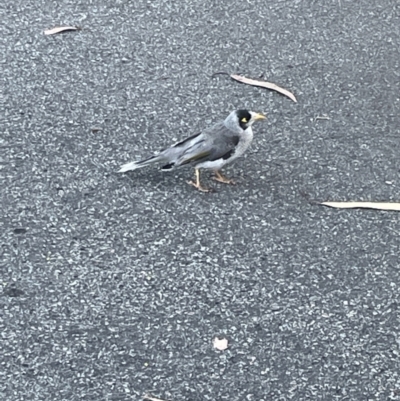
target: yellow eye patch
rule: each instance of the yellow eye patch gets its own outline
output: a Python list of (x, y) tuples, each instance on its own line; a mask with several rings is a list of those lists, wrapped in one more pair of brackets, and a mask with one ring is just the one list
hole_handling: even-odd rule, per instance
[(242, 122), (246, 123), (247, 121), (247, 119), (246, 118), (242, 118), (241, 122)]

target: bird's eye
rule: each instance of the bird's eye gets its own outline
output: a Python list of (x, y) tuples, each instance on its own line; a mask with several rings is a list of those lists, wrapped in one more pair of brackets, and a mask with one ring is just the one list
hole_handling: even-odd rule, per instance
[(244, 123), (247, 123), (247, 119), (246, 118), (242, 118), (242, 120), (240, 120)]

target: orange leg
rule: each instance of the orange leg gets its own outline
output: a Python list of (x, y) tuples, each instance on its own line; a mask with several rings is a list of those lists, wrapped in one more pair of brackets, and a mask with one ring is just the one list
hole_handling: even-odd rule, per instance
[(210, 192), (211, 190), (202, 186), (200, 182), (200, 173), (199, 169), (195, 168), (196, 181), (188, 181), (188, 185), (189, 184), (193, 186), (199, 190), (199, 191), (204, 192)]

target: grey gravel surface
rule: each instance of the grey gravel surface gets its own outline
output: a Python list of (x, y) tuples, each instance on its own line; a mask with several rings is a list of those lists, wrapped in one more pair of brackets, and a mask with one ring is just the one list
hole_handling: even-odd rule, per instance
[[(0, 182), (1, 204), (0, 227), (0, 395), (2, 400), (140, 400), (146, 392), (169, 401), (208, 400), (400, 400), (399, 242), (400, 214), (365, 210), (338, 211), (314, 205), (307, 200), (399, 200), (400, 113), (400, 4), (397, 0), (279, 1), (181, 1), (3, 0), (0, 5)], [(189, 169), (166, 174), (150, 169), (123, 175), (115, 174), (121, 164), (142, 157), (225, 117), (231, 110), (244, 107), (268, 114), (268, 123), (255, 126), (255, 142), (246, 156), (225, 171), (239, 183), (233, 187), (211, 182), (205, 173), (205, 182), (218, 190), (211, 194), (199, 193), (185, 183), (194, 173)], [(276, 93), (236, 83), (223, 76), (211, 77), (218, 70), (265, 78), (295, 92), (298, 104)], [(81, 31), (46, 37), (43, 30), (64, 24), (81, 26)], [(215, 335), (229, 339), (229, 349), (223, 352), (212, 349)]]

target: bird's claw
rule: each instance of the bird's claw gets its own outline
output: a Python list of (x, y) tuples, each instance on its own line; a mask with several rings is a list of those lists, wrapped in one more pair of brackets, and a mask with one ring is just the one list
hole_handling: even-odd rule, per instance
[(213, 180), (226, 184), (232, 185), (236, 185), (236, 182), (233, 180), (224, 178), (224, 179), (219, 178), (217, 177), (213, 177)]
[(233, 180), (226, 177), (225, 177), (219, 173), (215, 173), (215, 176), (212, 177), (213, 180), (223, 183), (231, 185), (236, 185), (236, 182)]
[(203, 187), (203, 186), (197, 184), (196, 182), (192, 181), (187, 181), (187, 183), (193, 186), (200, 191), (203, 192), (207, 193), (212, 192), (212, 189)]

